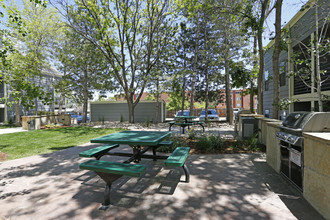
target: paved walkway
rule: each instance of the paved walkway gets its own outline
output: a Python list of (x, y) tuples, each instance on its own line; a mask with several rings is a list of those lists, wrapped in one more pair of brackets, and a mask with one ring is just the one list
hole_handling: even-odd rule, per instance
[[(80, 219), (205, 219), (314, 219), (323, 219), (302, 197), (300, 193), (290, 186), (265, 163), (265, 154), (202, 155), (190, 155), (186, 161), (191, 173), (190, 183), (180, 182), (185, 179), (181, 169), (165, 169), (162, 161), (142, 160), (142, 164), (147, 164), (147, 172), (140, 178), (123, 177), (114, 183), (111, 194), (111, 207), (104, 212), (98, 209), (103, 199), (104, 183), (93, 172), (79, 169), (78, 164), (87, 158), (79, 158), (78, 153), (97, 145), (87, 144), (53, 153), (29, 157), (0, 163), (0, 219)], [(125, 158), (113, 157), (101, 158), (119, 161)], [(122, 151), (131, 151), (131, 148), (127, 147)]]
[(20, 132), (24, 132), (28, 130), (23, 130), (22, 127), (17, 127), (15, 128), (10, 128), (0, 129), (0, 135), (3, 134), (13, 133)]

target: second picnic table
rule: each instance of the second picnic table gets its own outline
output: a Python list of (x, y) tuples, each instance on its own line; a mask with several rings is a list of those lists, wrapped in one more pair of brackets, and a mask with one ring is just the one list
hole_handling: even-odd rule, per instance
[(176, 125), (180, 126), (181, 129), (182, 127), (182, 134), (184, 134), (184, 131), (185, 127), (188, 127), (188, 129), (193, 125), (200, 125), (203, 129), (203, 133), (204, 131), (204, 122), (196, 121), (193, 120), (197, 118), (197, 116), (175, 116), (174, 119), (174, 121), (169, 122), (169, 131), (171, 131), (171, 127), (174, 125)]

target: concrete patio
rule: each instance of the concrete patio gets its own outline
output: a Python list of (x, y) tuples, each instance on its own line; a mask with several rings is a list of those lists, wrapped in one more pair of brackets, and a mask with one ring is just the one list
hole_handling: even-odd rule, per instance
[[(161, 219), (314, 219), (323, 219), (302, 197), (300, 193), (293, 188), (265, 163), (265, 154), (199, 155), (189, 155), (187, 162), (191, 175), (190, 183), (182, 182), (185, 178), (181, 169), (165, 169), (162, 161), (142, 160), (142, 164), (147, 164), (147, 172), (140, 178), (123, 177), (115, 182), (112, 187), (110, 208), (105, 211), (98, 210), (103, 199), (104, 182), (92, 172), (78, 169), (78, 164), (87, 159), (78, 157), (79, 152), (98, 145), (88, 144), (53, 153), (29, 157), (0, 163), (0, 219)], [(126, 158), (104, 156), (102, 159), (120, 161)], [(131, 151), (131, 148), (127, 146), (123, 151)]]

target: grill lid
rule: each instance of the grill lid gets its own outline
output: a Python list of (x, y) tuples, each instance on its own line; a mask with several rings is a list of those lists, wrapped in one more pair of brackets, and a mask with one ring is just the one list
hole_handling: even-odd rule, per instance
[(303, 122), (309, 119), (313, 113), (309, 112), (292, 112), (294, 113), (290, 113), (283, 123), (283, 126), (286, 127), (293, 128), (297, 129), (302, 128)]
[(282, 128), (290, 132), (296, 130), (296, 131), (311, 132), (326, 132), (330, 131), (330, 112), (292, 112), (294, 113), (290, 113), (284, 122)]

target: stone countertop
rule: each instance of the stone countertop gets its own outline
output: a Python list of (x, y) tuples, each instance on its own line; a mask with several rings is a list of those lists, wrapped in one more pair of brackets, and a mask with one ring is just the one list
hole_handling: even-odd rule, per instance
[(312, 139), (320, 141), (326, 143), (330, 145), (330, 132), (304, 132), (303, 135), (305, 138), (312, 138)]
[(276, 127), (280, 127), (282, 125), (282, 121), (277, 120), (275, 121), (266, 121), (266, 124), (269, 126)]

